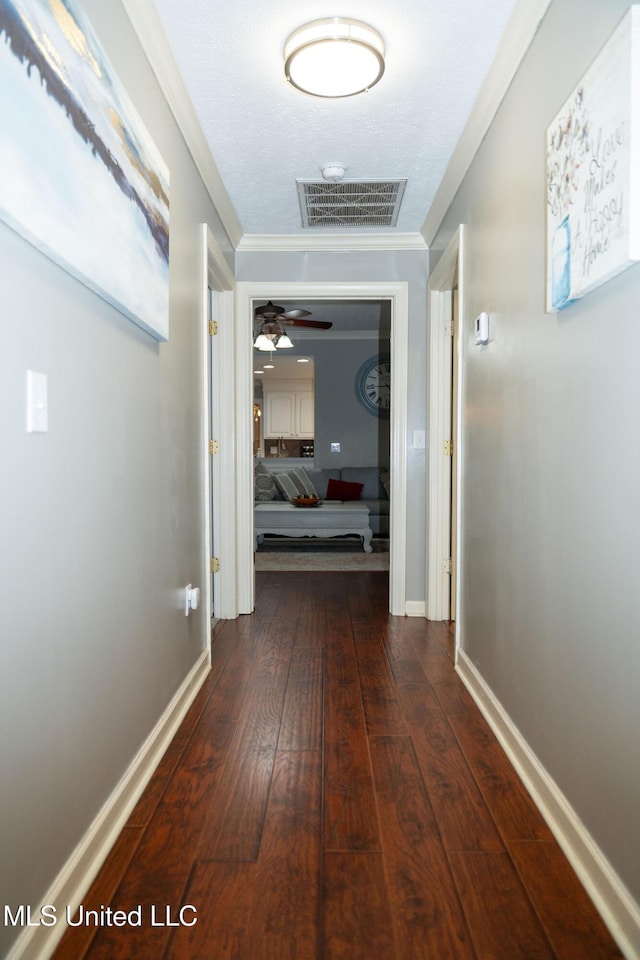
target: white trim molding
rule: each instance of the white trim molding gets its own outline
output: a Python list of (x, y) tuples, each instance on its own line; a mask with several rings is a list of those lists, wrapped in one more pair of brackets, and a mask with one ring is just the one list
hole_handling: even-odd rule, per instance
[(531, 43), (552, 0), (519, 0), (508, 22), (498, 50), (476, 100), (473, 109), (451, 158), (421, 230), (425, 242), (430, 247), (443, 220), (470, 166)]
[(418, 617), (425, 618), (426, 614), (426, 605), (424, 601), (411, 601), (407, 600), (405, 606), (405, 615), (408, 617)]
[(459, 647), (456, 659), (456, 670), (502, 746), (596, 907), (627, 960), (640, 960), (640, 908), (597, 844), (565, 796), (537, 757), (468, 656)]
[(122, 0), (123, 6), (171, 110), (211, 199), (234, 249), (242, 237), (243, 229), (214, 160), (191, 100), (177, 66), (153, 0)]
[[(74, 913), (92, 883), (180, 725), (210, 670), (208, 647), (203, 651), (109, 797), (42, 899), (41, 903), (55, 906), (57, 918), (64, 917), (67, 906)], [(51, 926), (39, 925), (25, 928), (4, 960), (48, 960), (65, 931), (66, 924), (59, 922)]]
[(354, 251), (427, 251), (427, 246), (421, 233), (358, 234), (347, 231), (340, 234), (331, 233), (284, 235), (244, 235), (237, 246), (237, 252), (294, 251), (337, 251), (341, 250)]
[(407, 282), (337, 282), (304, 283), (239, 282), (237, 286), (236, 339), (236, 423), (237, 453), (236, 497), (238, 505), (237, 525), (239, 613), (252, 613), (254, 604), (254, 511), (252, 438), (253, 370), (252, 342), (253, 314), (252, 301), (256, 299), (337, 300), (391, 300), (391, 326), (390, 345), (393, 374), (392, 378), (390, 458), (391, 476), (390, 529), (390, 611), (392, 615), (404, 616), (406, 612), (406, 567), (407, 431), (408, 321), (408, 286)]

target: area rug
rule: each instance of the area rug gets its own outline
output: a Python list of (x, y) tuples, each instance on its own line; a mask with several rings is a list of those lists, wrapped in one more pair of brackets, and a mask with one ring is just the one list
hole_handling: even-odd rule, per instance
[(363, 551), (360, 543), (353, 540), (321, 540), (314, 538), (307, 538), (298, 540), (291, 538), (281, 538), (269, 540), (265, 539), (255, 555), (255, 571), (307, 571), (322, 570), (345, 571), (376, 571), (389, 569), (389, 541), (377, 539), (372, 542), (373, 552), (368, 554)]

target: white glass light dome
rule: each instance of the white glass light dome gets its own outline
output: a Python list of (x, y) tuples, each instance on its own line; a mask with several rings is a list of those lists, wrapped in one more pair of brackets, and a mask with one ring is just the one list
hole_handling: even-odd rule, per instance
[(313, 21), (300, 27), (289, 36), (284, 48), (285, 74), (292, 85), (305, 92), (318, 97), (335, 98), (351, 96), (366, 91), (379, 81), (384, 72), (384, 44), (381, 36), (374, 28), (361, 21), (335, 17)]

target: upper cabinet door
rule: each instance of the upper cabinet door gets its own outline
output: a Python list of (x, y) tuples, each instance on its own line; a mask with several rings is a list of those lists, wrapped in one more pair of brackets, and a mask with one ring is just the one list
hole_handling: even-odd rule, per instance
[(314, 439), (314, 396), (312, 392), (296, 394), (296, 422), (297, 436), (301, 438)]
[(294, 437), (296, 413), (295, 394), (289, 393), (274, 393), (265, 394), (265, 428), (264, 435), (269, 438), (280, 437)]

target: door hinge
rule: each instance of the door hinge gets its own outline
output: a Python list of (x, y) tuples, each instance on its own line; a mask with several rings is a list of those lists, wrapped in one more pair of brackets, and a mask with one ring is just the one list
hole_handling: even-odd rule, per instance
[(218, 558), (212, 556), (210, 563), (212, 573), (218, 573), (220, 570), (220, 562)]
[(445, 456), (453, 456), (453, 452), (454, 444), (453, 440), (448, 440), (444, 442), (444, 452)]
[(452, 558), (451, 557), (444, 559), (443, 566), (445, 574), (450, 575), (453, 573), (452, 562)]
[(217, 440), (209, 440), (209, 454), (214, 455), (218, 454), (219, 450), (219, 444)]
[(455, 319), (451, 318), (448, 322), (448, 332), (451, 337), (453, 337), (455, 332)]
[(209, 322), (209, 335), (212, 336), (217, 335), (218, 331), (218, 325), (217, 321), (211, 320)]

